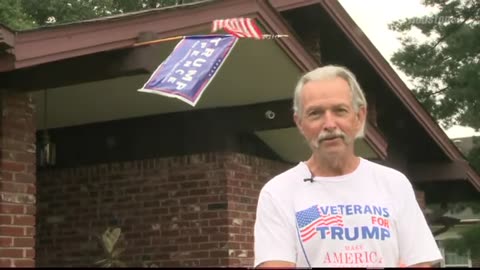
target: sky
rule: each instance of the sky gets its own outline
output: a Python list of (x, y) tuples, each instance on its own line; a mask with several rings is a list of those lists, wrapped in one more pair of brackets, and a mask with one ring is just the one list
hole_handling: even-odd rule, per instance
[[(421, 4), (421, 0), (338, 0), (356, 23), (362, 30), (408, 86), (411, 86), (407, 77), (389, 61), (394, 52), (399, 49), (401, 45), (397, 37), (399, 36), (397, 33), (388, 29), (388, 24), (393, 21), (409, 17), (427, 15), (433, 10)], [(455, 126), (445, 131), (450, 138), (455, 138), (475, 136), (480, 136), (480, 132), (475, 132), (474, 129), (467, 127)]]

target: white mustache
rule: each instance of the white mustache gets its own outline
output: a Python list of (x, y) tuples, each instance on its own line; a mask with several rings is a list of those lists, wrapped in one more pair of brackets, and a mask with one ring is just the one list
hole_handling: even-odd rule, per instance
[(347, 137), (345, 133), (339, 130), (336, 130), (332, 132), (322, 132), (318, 134), (317, 139), (317, 140), (319, 143), (325, 140), (329, 139), (340, 138), (345, 141), (346, 141)]

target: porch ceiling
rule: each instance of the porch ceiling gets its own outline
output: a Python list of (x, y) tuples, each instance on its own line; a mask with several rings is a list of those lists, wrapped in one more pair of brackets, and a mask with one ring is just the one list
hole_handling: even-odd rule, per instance
[[(291, 98), (294, 85), (302, 72), (274, 41), (270, 40), (259, 41), (242, 39), (237, 44), (228, 58), (212, 82), (205, 91), (197, 105), (193, 107), (176, 99), (137, 91), (148, 79), (150, 74), (139, 75), (124, 77), (51, 89), (47, 89), (47, 128), (56, 128), (157, 114), (199, 109), (241, 105), (258, 103)], [(45, 125), (44, 91), (37, 91), (32, 94), (37, 106), (37, 129), (43, 129)], [(155, 51), (151, 56), (156, 58), (159, 64), (168, 56), (177, 42), (173, 41), (155, 46)], [(77, 70), (71, 72), (89, 72)]]

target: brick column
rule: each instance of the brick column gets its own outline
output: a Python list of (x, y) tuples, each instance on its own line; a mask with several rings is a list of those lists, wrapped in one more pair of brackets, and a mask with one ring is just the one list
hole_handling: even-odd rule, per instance
[(35, 251), (34, 247), (36, 202), (35, 197), (36, 189), (35, 142), (34, 108), (31, 96), (27, 94), (2, 95), (0, 103), (2, 113), (0, 123), (0, 224), (0, 267), (35, 267)]
[(422, 210), (425, 210), (426, 207), (425, 194), (423, 191), (418, 190), (414, 190), (415, 194), (415, 196), (419, 205)]
[(227, 244), (228, 250), (228, 267), (252, 267), (254, 262), (254, 252), (253, 248), (254, 240), (253, 234), (256, 215), (256, 208), (260, 191), (266, 182), (279, 173), (284, 171), (294, 165), (281, 162), (268, 160), (248, 155), (235, 153), (231, 153), (225, 157), (225, 163), (228, 204), (228, 240)]

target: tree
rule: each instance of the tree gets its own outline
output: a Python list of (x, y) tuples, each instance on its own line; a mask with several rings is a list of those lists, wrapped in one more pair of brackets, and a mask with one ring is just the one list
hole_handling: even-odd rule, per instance
[(84, 20), (119, 14), (155, 8), (171, 6), (199, 1), (200, 0), (44, 0), (40, 1), (24, 0), (3, 0), (0, 3), (0, 23), (4, 24), (16, 30), (23, 30), (35, 27), (48, 25), (68, 23)]
[[(432, 115), (443, 125), (447, 127), (453, 124), (468, 126), (480, 130), (480, 1), (474, 0), (424, 0), (424, 4), (436, 10), (433, 14), (427, 16), (410, 18), (393, 22), (389, 27), (403, 35), (401, 39), (402, 48), (394, 54), (391, 60), (403, 72), (413, 78), (413, 91), (419, 100)], [(420, 42), (408, 34), (411, 29), (418, 29), (428, 39)]]
[(22, 6), (20, 1), (16, 0), (2, 0), (0, 3), (0, 23), (14, 29), (26, 29), (31, 28), (36, 26), (32, 18), (25, 13)]
[[(417, 98), (439, 123), (445, 127), (455, 124), (469, 126), (477, 130), (480, 129), (480, 0), (423, 0), (425, 5), (435, 10), (432, 14), (422, 17), (414, 17), (393, 22), (389, 28), (402, 34), (401, 42), (403, 47), (394, 54), (391, 60), (402, 71), (413, 79), (413, 91)], [(473, 226), (468, 230), (463, 232), (461, 239), (450, 240), (445, 243), (447, 248), (455, 249), (461, 253), (471, 250), (473, 257), (480, 257), (480, 226)], [(480, 148), (478, 144), (470, 152), (467, 158), (472, 165), (480, 173)], [(426, 38), (421, 42), (412, 36), (410, 30), (418, 29)]]

